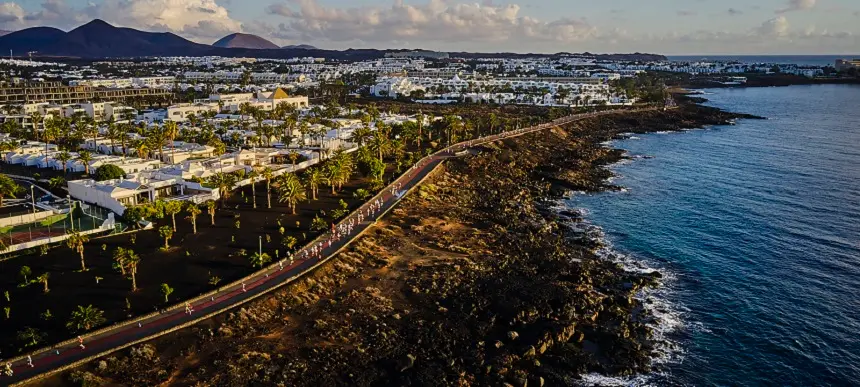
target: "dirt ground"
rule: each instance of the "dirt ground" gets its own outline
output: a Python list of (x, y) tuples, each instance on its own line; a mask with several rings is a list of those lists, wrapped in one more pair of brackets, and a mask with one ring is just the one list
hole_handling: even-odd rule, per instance
[[(63, 245), (55, 246), (45, 255), (27, 255), (0, 262), (0, 292), (9, 291), (9, 301), (0, 295), (0, 305), (10, 308), (9, 319), (0, 313), (0, 358), (26, 350), (16, 338), (16, 333), (26, 327), (33, 327), (47, 334), (40, 346), (62, 341), (74, 335), (64, 326), (72, 310), (79, 305), (92, 305), (104, 311), (108, 324), (153, 311), (167, 304), (158, 287), (165, 282), (176, 290), (169, 296), (169, 305), (216, 288), (210, 281), (216, 276), (221, 286), (255, 271), (246, 257), (256, 252), (262, 237), (263, 252), (283, 257), (288, 249), (281, 244), (280, 226), (285, 229), (285, 235), (295, 236), (300, 242), (313, 239), (318, 233), (310, 231), (311, 220), (318, 214), (331, 223), (331, 211), (339, 207), (339, 200), (346, 201), (351, 209), (360, 206), (360, 201), (353, 198), (353, 193), (366, 185), (367, 179), (356, 177), (334, 196), (327, 187), (320, 187), (318, 200), (299, 203), (297, 215), (292, 215), (286, 204), (278, 203), (274, 192), (272, 199), (273, 209), (266, 208), (265, 180), (256, 185), (257, 209), (252, 209), (251, 186), (237, 190), (217, 213), (214, 227), (206, 210), (197, 217), (198, 234), (194, 235), (186, 213), (177, 214), (178, 230), (171, 239), (169, 251), (162, 250), (164, 242), (156, 230), (161, 226), (172, 224), (170, 217), (160, 220), (154, 230), (96, 238), (85, 245), (86, 272), (81, 272), (79, 254)], [(117, 247), (131, 248), (142, 257), (137, 276), (138, 292), (131, 292), (131, 281), (113, 267), (112, 254)], [(20, 274), (22, 266), (28, 266), (32, 273), (29, 280), (45, 272), (50, 273), (49, 292), (44, 294), (41, 282), (19, 287), (25, 280)], [(54, 317), (47, 319), (41, 317), (47, 310)], [(388, 169), (386, 178), (395, 173)], [(239, 254), (244, 249), (247, 256)]]

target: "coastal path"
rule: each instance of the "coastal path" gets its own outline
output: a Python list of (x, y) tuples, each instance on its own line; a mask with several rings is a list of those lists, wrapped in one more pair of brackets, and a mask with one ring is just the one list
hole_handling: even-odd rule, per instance
[(513, 130), (451, 145), (424, 158), (359, 208), (337, 224), (332, 226), (332, 230), (316, 239), (291, 256), (249, 276), (192, 299), (182, 302), (160, 311), (112, 325), (67, 341), (12, 359), (0, 361), (0, 386), (16, 386), (39, 380), (113, 352), (183, 328), (229, 310), (292, 282), (325, 263), (373, 225), (375, 221), (392, 209), (407, 193), (416, 187), (439, 165), (447, 159), (464, 155), (470, 147), (527, 134), (588, 118), (621, 112), (628, 113), (651, 109), (619, 110), (573, 115), (535, 126)]

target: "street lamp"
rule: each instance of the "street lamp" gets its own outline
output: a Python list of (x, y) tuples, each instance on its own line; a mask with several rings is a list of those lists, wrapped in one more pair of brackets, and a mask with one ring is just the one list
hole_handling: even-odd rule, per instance
[[(33, 209), (33, 213), (35, 216), (36, 211), (35, 200), (34, 189), (34, 185), (32, 182), (30, 186), (31, 188), (31, 201)], [(35, 218), (34, 219), (35, 221)]]
[(67, 199), (69, 204), (69, 215), (71, 223), (71, 228), (72, 232), (74, 232), (74, 228), (73, 209), (73, 204), (71, 200), (70, 195), (67, 195)]

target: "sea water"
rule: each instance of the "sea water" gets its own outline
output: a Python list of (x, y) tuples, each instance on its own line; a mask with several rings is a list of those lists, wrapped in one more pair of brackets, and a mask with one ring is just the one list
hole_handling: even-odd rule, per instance
[(614, 259), (626, 260), (633, 265), (653, 267), (668, 274), (663, 289), (642, 296), (661, 317), (660, 337), (669, 342), (662, 347), (656, 373), (633, 379), (613, 379), (592, 375), (585, 380), (598, 384), (709, 385), (739, 385), (844, 386), (860, 384), (860, 107), (860, 86), (824, 85), (787, 87), (707, 90), (708, 105), (763, 116), (769, 120), (741, 120), (734, 126), (723, 126), (665, 135), (650, 134), (611, 143), (616, 147), (626, 149), (631, 156), (654, 156), (612, 166), (617, 175), (613, 183), (627, 187), (626, 192), (573, 196), (565, 205), (584, 209), (588, 220), (608, 242)]

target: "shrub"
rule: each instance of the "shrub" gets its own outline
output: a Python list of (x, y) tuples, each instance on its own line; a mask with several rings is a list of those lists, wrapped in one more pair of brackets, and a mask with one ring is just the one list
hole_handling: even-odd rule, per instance
[(328, 223), (323, 219), (318, 216), (316, 216), (313, 220), (311, 226), (311, 230), (314, 231), (325, 231), (328, 227)]
[(367, 200), (370, 196), (371, 198), (371, 193), (366, 189), (362, 188), (358, 188), (353, 194), (354, 198), (362, 201)]
[(123, 170), (117, 166), (112, 164), (106, 164), (97, 168), (95, 172), (95, 180), (100, 181), (110, 180), (122, 178), (126, 175)]

